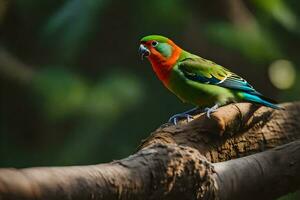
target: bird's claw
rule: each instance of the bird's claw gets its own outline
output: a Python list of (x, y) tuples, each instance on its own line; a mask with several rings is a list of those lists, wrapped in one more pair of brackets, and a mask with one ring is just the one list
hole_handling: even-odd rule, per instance
[(215, 112), (218, 107), (219, 107), (218, 104), (214, 105), (213, 107), (209, 108), (205, 108), (204, 111), (206, 112), (206, 116), (210, 119), (211, 117), (211, 113)]
[(178, 120), (181, 119), (186, 119), (188, 123), (189, 122), (192, 121), (194, 119), (193, 116), (185, 113), (178, 113), (180, 114), (176, 114), (171, 117), (168, 121), (169, 123), (173, 123), (171, 124), (177, 125)]
[(208, 108), (209, 109), (205, 109), (206, 115), (209, 119), (212, 117), (210, 116), (212, 112), (213, 114), (214, 110), (212, 110)]

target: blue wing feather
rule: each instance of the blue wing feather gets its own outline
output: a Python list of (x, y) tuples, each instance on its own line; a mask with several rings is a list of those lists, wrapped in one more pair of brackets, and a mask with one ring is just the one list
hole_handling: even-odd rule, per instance
[(227, 88), (239, 90), (251, 93), (259, 94), (247, 81), (235, 74), (231, 74), (218, 84), (217, 85)]

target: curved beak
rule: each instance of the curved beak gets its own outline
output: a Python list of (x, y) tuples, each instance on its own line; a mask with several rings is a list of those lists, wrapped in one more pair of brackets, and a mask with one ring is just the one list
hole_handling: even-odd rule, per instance
[(141, 54), (141, 58), (143, 61), (143, 58), (149, 56), (150, 55), (150, 51), (142, 44), (140, 44), (139, 49), (139, 53)]

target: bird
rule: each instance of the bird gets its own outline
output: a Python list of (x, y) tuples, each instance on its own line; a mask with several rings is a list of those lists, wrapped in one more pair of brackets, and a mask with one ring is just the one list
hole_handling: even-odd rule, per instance
[(142, 38), (139, 45), (139, 51), (142, 59), (146, 57), (150, 62), (155, 73), (164, 86), (177, 96), (183, 103), (189, 103), (196, 106), (195, 108), (172, 116), (168, 121), (176, 125), (179, 119), (185, 118), (190, 122), (193, 118), (192, 113), (201, 108), (203, 108), (208, 118), (210, 118), (212, 113), (219, 107), (235, 102), (249, 102), (261, 105), (275, 109), (283, 109), (277, 105), (277, 102), (264, 96), (258, 92), (243, 78), (224, 67), (214, 62), (193, 54), (181, 48), (170, 39), (160, 35), (149, 35)]

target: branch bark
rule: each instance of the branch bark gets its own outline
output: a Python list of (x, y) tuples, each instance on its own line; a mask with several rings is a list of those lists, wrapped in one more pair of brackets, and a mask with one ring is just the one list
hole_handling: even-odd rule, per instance
[(216, 173), (216, 180), (219, 187), (218, 193), (222, 198), (220, 199), (241, 199), (245, 200), (258, 199), (275, 199), (280, 196), (281, 196), (290, 191), (296, 191), (300, 186), (300, 140), (296, 141), (262, 153), (255, 154), (241, 158), (224, 162), (214, 164)]
[(124, 159), (105, 164), (75, 167), (52, 167), (21, 169), (0, 169), (0, 199), (184, 199), (270, 199), (295, 190), (300, 187), (300, 103), (293, 103), (283, 104), (286, 110), (275, 110), (246, 103), (239, 103), (222, 107), (212, 114), (212, 120), (201, 114), (195, 116), (196, 119), (189, 123), (182, 120), (178, 126), (163, 125), (153, 133), (142, 143), (135, 154)]

